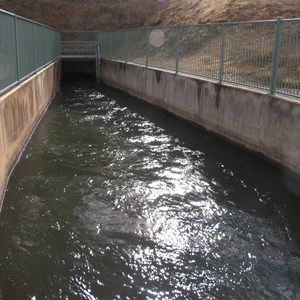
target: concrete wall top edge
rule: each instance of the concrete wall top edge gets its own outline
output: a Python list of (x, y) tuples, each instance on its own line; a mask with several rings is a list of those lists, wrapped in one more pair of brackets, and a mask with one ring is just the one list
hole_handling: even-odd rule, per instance
[(140, 68), (148, 70), (152, 70), (162, 72), (165, 74), (169, 74), (178, 77), (188, 78), (193, 79), (197, 81), (208, 82), (219, 85), (223, 87), (233, 88), (238, 90), (253, 93), (265, 97), (269, 97), (274, 99), (278, 99), (300, 105), (300, 99), (295, 98), (291, 96), (286, 95), (274, 94), (270, 94), (269, 91), (257, 88), (253, 88), (245, 86), (227, 82), (225, 81), (220, 85), (218, 80), (210, 78), (203, 77), (199, 75), (192, 75), (194, 74), (180, 72), (176, 74), (176, 72), (172, 70), (164, 69), (150, 66), (146, 67), (147, 66), (131, 63), (129, 62), (125, 63), (122, 61), (113, 61), (106, 59), (101, 59), (103, 64), (112, 62), (117, 63), (121, 65), (126, 65), (126, 69), (131, 67), (136, 68)]
[(107, 60), (102, 60), (101, 71), (101, 81), (124, 91), (183, 119), (189, 121), (230, 141), (252, 152), (257, 153), (280, 165), (300, 174), (300, 101), (279, 95), (270, 95), (265, 91), (257, 90), (225, 83), (221, 85), (216, 81), (210, 80), (200, 77), (180, 74), (155, 68), (146, 68), (145, 66)]
[(21, 87), (27, 84), (36, 77), (37, 77), (46, 70), (50, 68), (58, 62), (61, 61), (61, 58), (59, 58), (54, 61), (39, 69), (34, 73), (30, 76), (16, 84), (6, 91), (4, 93), (0, 94), (0, 102), (4, 100), (4, 99), (8, 97)]

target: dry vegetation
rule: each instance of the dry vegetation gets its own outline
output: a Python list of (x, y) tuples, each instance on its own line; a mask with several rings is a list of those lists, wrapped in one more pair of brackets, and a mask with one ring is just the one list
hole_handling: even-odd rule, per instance
[(183, 24), (194, 24), (210, 22), (235, 21), (239, 21), (265, 19), (272, 19), (278, 16), (287, 17), (300, 17), (300, 0), (191, 0), (83, 0), (0, 0), (0, 8), (7, 10), (48, 25), (55, 28), (64, 29), (98, 30), (127, 28), (147, 26), (172, 25)]
[(146, 19), (155, 14), (158, 10), (166, 6), (158, 1), (148, 0), (59, 0), (0, 0), (0, 8), (39, 22), (55, 28), (67, 30), (67, 29), (80, 30), (97, 30), (114, 29), (136, 27), (140, 27), (144, 25)]
[(291, 18), (300, 17), (300, 0), (169, 0), (165, 9), (158, 12), (147, 20), (145, 24), (152, 25), (166, 25), (189, 24), (195, 24), (212, 22), (243, 21), (273, 19), (279, 16), (286, 18)]

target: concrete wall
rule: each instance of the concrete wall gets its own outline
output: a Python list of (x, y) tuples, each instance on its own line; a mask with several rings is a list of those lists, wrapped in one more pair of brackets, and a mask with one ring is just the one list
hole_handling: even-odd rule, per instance
[(4, 94), (0, 96), (0, 207), (1, 209), (2, 200), (9, 175), (37, 124), (46, 109), (58, 90), (60, 82), (61, 63), (58, 61), (51, 64)]
[(261, 92), (227, 85), (220, 85), (214, 82), (205, 81), (198, 78), (176, 75), (170, 72), (144, 68), (144, 67), (105, 60), (101, 60), (101, 81), (115, 87), (163, 109), (183, 119), (190, 121), (231, 141), (254, 152), (258, 153), (279, 164), (300, 174), (300, 102), (268, 95)]

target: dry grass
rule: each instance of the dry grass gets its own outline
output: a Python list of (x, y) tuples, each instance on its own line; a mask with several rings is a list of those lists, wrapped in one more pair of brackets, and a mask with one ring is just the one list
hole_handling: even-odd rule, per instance
[[(247, 23), (226, 25), (226, 42), (224, 62), (224, 80), (266, 89), (270, 88), (271, 78), (273, 67), (276, 22), (261, 22), (259, 23)], [(222, 26), (216, 25), (193, 26), (185, 27), (180, 30), (180, 56), (179, 71), (202, 75), (217, 79), (220, 75), (221, 41)], [(279, 58), (278, 75), (278, 85), (280, 89), (290, 94), (299, 94), (300, 84), (300, 54), (299, 50), (300, 40), (300, 21), (295, 22), (284, 22), (283, 27), (281, 49)], [(165, 41), (163, 45), (157, 48), (150, 47), (149, 65), (175, 70), (176, 41), (174, 29), (168, 28), (163, 29), (165, 36)], [(140, 44), (136, 43), (130, 48), (140, 48)]]
[(154, 15), (156, 11), (166, 6), (157, 1), (149, 0), (142, 0), (142, 6), (140, 0), (51, 0), (2, 0), (0, 3), (0, 8), (6, 10), (10, 11), (22, 16), (61, 30), (98, 30), (115, 29), (135, 27), (142, 27), (145, 21), (150, 15)]
[(98, 30), (128, 28), (136, 27), (187, 24), (195, 24), (211, 22), (238, 21), (266, 19), (272, 19), (278, 16), (287, 17), (300, 17), (300, 0), (186, 0), (167, 0), (163, 1), (155, 0), (50, 0), (2, 0), (0, 3), (0, 8), (4, 9), (48, 25), (55, 28), (64, 29)]
[(151, 17), (147, 20), (147, 24), (173, 25), (180, 24), (195, 24), (212, 22), (243, 21), (273, 19), (279, 16), (287, 18), (300, 17), (300, 0), (215, 0), (169, 0), (167, 7)]

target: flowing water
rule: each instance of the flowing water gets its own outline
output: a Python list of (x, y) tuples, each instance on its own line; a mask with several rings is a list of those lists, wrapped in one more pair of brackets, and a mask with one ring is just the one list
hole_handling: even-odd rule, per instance
[(0, 217), (0, 298), (7, 299), (300, 299), (300, 260), (299, 197), (293, 195), (283, 182), (285, 175), (273, 166), (170, 116), (117, 91), (82, 80), (73, 80), (65, 83), (35, 133), (11, 177)]

